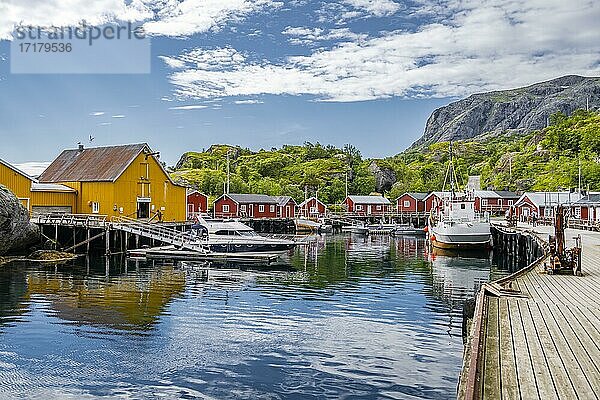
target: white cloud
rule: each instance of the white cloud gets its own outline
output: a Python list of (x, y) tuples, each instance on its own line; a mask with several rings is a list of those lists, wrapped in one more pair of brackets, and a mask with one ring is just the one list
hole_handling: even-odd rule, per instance
[(104, 122), (97, 125), (102, 126), (109, 126), (113, 124), (110, 122)]
[(187, 36), (196, 33), (205, 32), (215, 28), (231, 20), (239, 19), (251, 13), (257, 12), (267, 8), (279, 8), (283, 3), (271, 0), (184, 0), (180, 2), (170, 1), (158, 13), (158, 20), (147, 22), (144, 26), (147, 31), (152, 34), (171, 36)]
[(364, 10), (371, 14), (379, 17), (393, 14), (397, 12), (400, 8), (400, 4), (397, 3), (391, 0), (344, 0), (344, 4), (345, 3), (354, 7), (358, 9)]
[(240, 100), (234, 101), (235, 104), (242, 105), (262, 104), (264, 103), (263, 101), (254, 99), (249, 99), (247, 100)]
[(119, 119), (125, 118), (127, 116), (123, 115), (113, 115), (112, 118)]
[[(418, 30), (389, 32), (368, 39), (342, 43), (329, 50), (320, 49), (307, 56), (293, 56), (278, 62), (266, 61), (230, 48), (205, 50), (197, 49), (178, 58), (186, 63), (186, 70), (174, 72), (171, 76), (177, 96), (197, 98), (270, 94), (311, 95), (322, 101), (356, 101), (392, 97), (430, 97), (463, 96), (475, 92), (515, 87), (566, 74), (600, 75), (600, 29), (596, 28), (600, 17), (600, 2), (573, 0), (568, 3), (556, 0), (531, 0), (526, 3), (514, 0), (489, 0), (485, 6), (470, 0), (448, 0), (440, 3), (440, 10), (424, 5), (415, 11), (421, 15), (436, 12), (436, 21), (421, 26)], [(289, 34), (317, 36), (323, 32), (305, 28), (290, 28)]]
[(319, 28), (295, 27), (288, 27), (281, 33), (284, 35), (290, 36), (289, 42), (293, 44), (305, 45), (323, 41), (334, 41), (338, 42), (347, 41), (357, 41), (366, 39), (369, 36), (365, 34), (358, 34), (353, 32), (347, 28), (339, 28), (327, 30)]
[(105, 112), (94, 112), (90, 113), (90, 116), (101, 116), (105, 114)]
[(0, 5), (0, 40), (5, 39), (10, 40), (12, 31), (17, 24), (40, 26), (74, 26), (84, 20), (89, 24), (96, 25), (118, 20), (140, 21), (152, 18), (153, 14), (143, 0), (134, 0), (130, 2), (123, 0), (30, 0), (26, 1), (18, 0), (1, 0)]
[(204, 109), (208, 107), (209, 106), (203, 105), (185, 105), (187, 106), (183, 106), (171, 107), (168, 109), (172, 110), (193, 110)]
[(83, 20), (92, 25), (118, 21), (142, 21), (147, 32), (154, 35), (175, 36), (187, 36), (215, 29), (228, 22), (238, 20), (250, 14), (267, 9), (279, 8), (283, 3), (271, 0), (117, 0), (1, 0), (0, 5), (0, 40), (11, 40), (11, 33), (17, 24), (40, 26), (75, 26)]

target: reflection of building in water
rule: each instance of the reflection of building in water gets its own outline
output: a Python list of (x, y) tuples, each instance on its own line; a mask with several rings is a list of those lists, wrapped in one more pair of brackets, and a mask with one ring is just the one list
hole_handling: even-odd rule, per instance
[(84, 324), (101, 324), (123, 329), (149, 328), (156, 321), (168, 303), (185, 290), (185, 272), (164, 265), (161, 269), (144, 270), (134, 274), (112, 277), (108, 281), (99, 276), (77, 277), (69, 274), (46, 271), (33, 271), (28, 274), (26, 299), (40, 294), (49, 300), (60, 318)]
[(394, 239), (397, 253), (398, 256), (402, 256), (406, 258), (411, 258), (420, 257), (424, 255), (426, 247), (426, 239), (414, 236), (401, 236)]
[(452, 305), (460, 303), (467, 298), (475, 295), (479, 290), (482, 284), (490, 280), (491, 259), (487, 258), (468, 258), (462, 257), (432, 254), (431, 258), (433, 282), (433, 291), (435, 296)]

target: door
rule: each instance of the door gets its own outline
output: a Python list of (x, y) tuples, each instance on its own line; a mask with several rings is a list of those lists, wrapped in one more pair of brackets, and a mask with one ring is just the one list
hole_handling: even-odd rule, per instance
[(368, 205), (367, 208), (367, 214), (370, 215), (372, 214), (372, 205)]
[(138, 198), (137, 205), (137, 218), (140, 219), (146, 219), (150, 218), (150, 205), (151, 199), (147, 198)]
[(254, 206), (253, 204), (249, 204), (249, 216), (252, 217), (254, 216)]
[(292, 215), (290, 215), (291, 213), (290, 206), (286, 206), (285, 211), (286, 209), (285, 216), (287, 218), (288, 218)]

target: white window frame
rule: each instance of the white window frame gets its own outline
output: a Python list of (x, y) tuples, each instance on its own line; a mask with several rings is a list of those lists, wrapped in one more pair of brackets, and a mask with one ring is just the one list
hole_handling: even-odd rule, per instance
[(361, 204), (357, 204), (355, 207), (356, 211), (362, 211), (363, 208)]
[(513, 206), (514, 205), (514, 201), (512, 200), (508, 200), (508, 206)]
[(258, 210), (261, 214), (262, 213), (265, 211), (265, 207), (264, 204), (260, 204), (258, 208)]
[(92, 214), (99, 214), (100, 212), (100, 203), (98, 202), (92, 202)]
[(314, 207), (310, 207), (310, 214), (317, 214), (318, 212), (318, 208), (313, 206)]
[(377, 205), (376, 208), (377, 211), (381, 211), (382, 209), (382, 205)]
[(241, 205), (240, 206), (240, 211), (242, 212), (246, 212), (246, 206), (247, 205), (243, 204)]
[(488, 206), (488, 199), (482, 198), (481, 201), (481, 205), (484, 206)]
[(410, 200), (404, 200), (403, 205), (404, 208), (409, 208), (411, 207), (411, 203)]
[(275, 205), (270, 205), (270, 211), (271, 213), (275, 212)]
[(574, 214), (575, 218), (577, 219), (581, 219), (581, 214), (582, 208), (580, 207), (575, 207)]
[(230, 208), (229, 204), (224, 204), (222, 207), (222, 212), (224, 213), (228, 213), (230, 212)]
[(503, 205), (503, 201), (502, 199), (498, 199), (497, 201), (497, 205), (500, 207), (504, 206)]

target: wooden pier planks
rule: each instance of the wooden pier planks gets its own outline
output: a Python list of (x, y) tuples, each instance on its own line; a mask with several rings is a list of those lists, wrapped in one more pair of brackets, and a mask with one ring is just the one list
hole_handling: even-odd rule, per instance
[[(512, 287), (519, 287), (526, 298), (485, 296), (487, 304), (483, 332), (483, 350), (479, 355), (482, 360), (480, 375), (482, 386), (476, 398), (493, 399), (600, 399), (600, 234), (581, 231), (583, 238), (583, 276), (553, 275), (540, 274), (538, 269), (534, 269), (516, 278)], [(567, 237), (575, 236), (571, 230)]]

